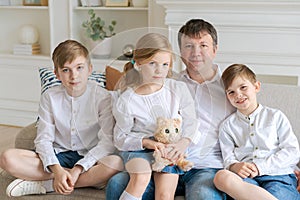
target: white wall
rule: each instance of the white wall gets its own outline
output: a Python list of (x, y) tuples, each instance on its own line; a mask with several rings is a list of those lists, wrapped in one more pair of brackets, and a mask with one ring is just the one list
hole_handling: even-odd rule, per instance
[[(296, 0), (184, 0), (157, 0), (158, 4), (163, 5), (166, 9), (166, 15), (165, 22), (169, 28), (170, 39), (175, 47), (178, 49), (177, 42), (177, 31), (185, 22), (192, 18), (201, 18), (213, 24), (217, 29), (219, 36), (219, 48), (218, 55), (216, 60), (223, 69), (231, 63), (243, 63), (249, 65), (259, 75), (270, 82), (276, 81), (281, 82), (294, 83), (300, 85), (299, 76), (300, 78), (300, 1)], [(276, 75), (275, 77), (269, 76)]]

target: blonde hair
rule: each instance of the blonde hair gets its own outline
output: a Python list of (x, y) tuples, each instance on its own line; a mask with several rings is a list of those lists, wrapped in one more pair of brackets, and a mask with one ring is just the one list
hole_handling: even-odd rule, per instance
[(70, 63), (76, 59), (77, 57), (82, 56), (86, 58), (86, 61), (89, 67), (91, 64), (89, 53), (86, 47), (80, 43), (74, 40), (67, 40), (65, 41), (60, 43), (54, 50), (52, 56), (52, 60), (54, 64), (55, 70), (56, 72), (58, 69), (59, 68), (63, 68), (63, 67), (66, 63)]
[(249, 80), (253, 84), (257, 82), (256, 76), (255, 74), (250, 68), (243, 64), (232, 64), (225, 69), (221, 77), (224, 85), (224, 89), (227, 90), (230, 85), (231, 85), (233, 80), (238, 76), (244, 77), (245, 78)]
[(124, 69), (125, 74), (124, 75), (120, 81), (118, 85), (118, 88), (122, 91), (126, 90), (129, 87), (133, 87), (139, 85), (141, 82), (141, 78), (139, 73), (134, 67), (135, 63), (147, 60), (149, 60), (156, 54), (160, 52), (167, 52), (171, 53), (172, 57), (169, 70), (167, 77), (169, 78), (172, 77), (172, 73), (173, 57), (172, 47), (168, 39), (164, 36), (160, 34), (156, 33), (148, 33), (140, 38), (137, 43), (135, 49), (133, 53), (133, 60), (125, 64)]

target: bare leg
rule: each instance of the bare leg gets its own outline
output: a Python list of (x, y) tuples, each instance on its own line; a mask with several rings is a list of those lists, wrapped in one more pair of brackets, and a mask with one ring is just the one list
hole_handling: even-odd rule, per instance
[(102, 185), (106, 183), (109, 179), (110, 178), (117, 173), (123, 170), (123, 163), (122, 159), (118, 156), (114, 155), (110, 155), (103, 158), (94, 166), (90, 168), (87, 172), (81, 174), (78, 179), (75, 185), (75, 187), (80, 187), (93, 186)]
[[(26, 180), (45, 180), (52, 179), (53, 175), (44, 171), (42, 163), (40, 159), (36, 153), (32, 151), (28, 150), (18, 149), (8, 149), (1, 154), (0, 159), (0, 167), (5, 170), (12, 175), (18, 178)], [(20, 170), (20, 166), (22, 166), (22, 170)]]
[(243, 181), (239, 176), (232, 172), (227, 170), (220, 170), (216, 175), (214, 179), (214, 183), (217, 188), (222, 191), (226, 193), (236, 200), (250, 200), (254, 199), (267, 200), (276, 200), (276, 198), (264, 189), (260, 187)]
[(179, 176), (180, 175), (175, 174), (161, 173), (154, 173), (155, 188), (155, 199), (160, 200), (174, 200), (175, 193)]
[(135, 197), (140, 198), (141, 198), (151, 178), (151, 168), (150, 164), (147, 160), (140, 158), (134, 158), (132, 159), (126, 163), (125, 167), (128, 172), (130, 176), (130, 180), (125, 190), (126, 192)]

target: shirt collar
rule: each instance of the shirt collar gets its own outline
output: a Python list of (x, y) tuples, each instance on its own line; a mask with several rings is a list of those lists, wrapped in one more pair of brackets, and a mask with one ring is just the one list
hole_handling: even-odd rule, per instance
[[(208, 80), (202, 83), (203, 84), (212, 83), (216, 81), (220, 81), (222, 72), (221, 71), (221, 70), (217, 64), (214, 64), (213, 67), (216, 71), (216, 73), (214, 77), (210, 80)], [(182, 73), (181, 71), (179, 75), (180, 79), (186, 79), (192, 82), (199, 83), (190, 78), (189, 74), (188, 73), (186, 68), (184, 71), (183, 69)]]
[(263, 108), (263, 107), (260, 103), (257, 108), (256, 108), (254, 112), (253, 112), (248, 116), (247, 116), (243, 114), (239, 111), (237, 109), (237, 116), (241, 119), (248, 122), (250, 121), (254, 121), (253, 120), (256, 116)]

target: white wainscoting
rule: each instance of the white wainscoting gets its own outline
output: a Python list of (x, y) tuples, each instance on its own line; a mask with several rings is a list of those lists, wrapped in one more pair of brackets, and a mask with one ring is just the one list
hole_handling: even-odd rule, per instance
[[(25, 126), (33, 122), (37, 119), (37, 114), (40, 96), (40, 80), (38, 71), (39, 67), (45, 67), (49, 68), (54, 67), (49, 56), (18, 56), (7, 54), (8, 55), (1, 54), (0, 57), (0, 124), (18, 126)], [(103, 72), (106, 65), (111, 65), (121, 70), (124, 64), (124, 61), (115, 61), (113, 62), (109, 60), (92, 60), (93, 65), (95, 70), (99, 72)]]
[[(259, 75), (271, 77), (268, 81), (282, 82), (279, 80), (272, 80), (272, 75), (276, 79), (289, 77), (293, 80), (295, 84), (300, 85), (300, 0), (196, 0), (157, 0), (157, 3), (163, 5), (166, 10), (165, 22), (169, 29), (169, 35), (172, 45), (178, 53), (177, 36), (177, 31), (188, 20), (194, 18), (201, 18), (213, 24), (216, 28), (218, 32), (219, 42), (219, 47), (216, 61), (224, 70), (229, 64), (236, 63), (242, 63), (246, 64), (250, 67)], [(182, 70), (182, 63), (178, 62), (176, 70)]]

